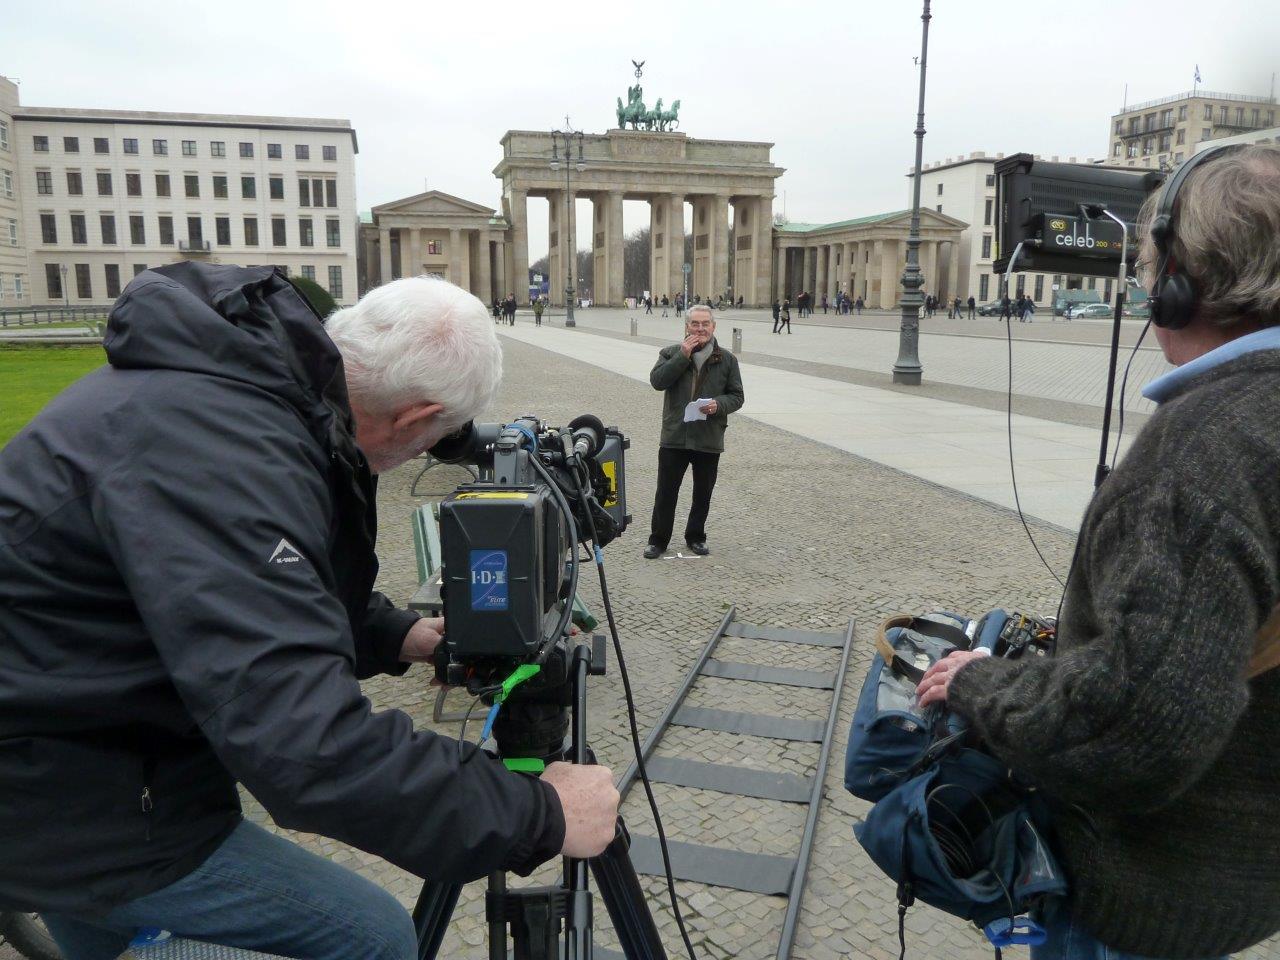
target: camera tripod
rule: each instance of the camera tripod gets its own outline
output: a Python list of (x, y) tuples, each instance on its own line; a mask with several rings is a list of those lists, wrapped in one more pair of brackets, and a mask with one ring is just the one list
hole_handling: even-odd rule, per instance
[[(553, 886), (509, 888), (503, 871), (489, 875), (486, 899), (490, 960), (507, 960), (507, 933), (510, 928), (514, 960), (591, 960), (593, 953), (592, 930), (592, 895), (588, 885), (588, 866), (595, 878), (627, 960), (667, 960), (665, 952), (629, 855), (630, 838), (619, 816), (614, 838), (602, 854), (588, 861), (564, 857), (562, 882)], [(570, 652), (563, 639), (543, 667), (541, 681), (524, 685), (505, 702), (493, 727), (499, 753), (504, 760), (533, 758), (546, 762), (568, 760), (577, 764), (595, 762), (586, 741), (586, 676), (605, 674), (604, 636), (594, 636), (590, 645), (577, 641)], [(461, 890), (461, 885), (426, 881), (413, 913), (421, 960), (435, 960)], [(571, 718), (572, 734), (568, 751), (563, 746)], [(564, 945), (560, 943), (563, 921)]]

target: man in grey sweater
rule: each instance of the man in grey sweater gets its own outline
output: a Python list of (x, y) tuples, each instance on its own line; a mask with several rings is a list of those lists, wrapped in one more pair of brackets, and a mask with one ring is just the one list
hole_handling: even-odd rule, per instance
[(1086, 511), (1068, 584), (1056, 658), (1012, 661), (955, 653), (930, 670), (919, 687), (922, 704), (944, 699), (971, 723), (991, 751), (1055, 800), (1058, 845), (1070, 883), (1070, 899), (1043, 912), (1050, 940), (1032, 956), (1051, 960), (1135, 956), (1184, 960), (1225, 955), (1258, 943), (1280, 930), (1280, 669), (1246, 679), (1255, 634), (1280, 600), (1280, 157), (1280, 146), (1232, 148), (1197, 165), (1164, 206), (1155, 195), (1144, 210), (1143, 225), (1170, 213), (1170, 230), (1157, 242), (1144, 225), (1140, 266), (1152, 291), (1156, 336), (1174, 369), (1143, 391), (1160, 406)]

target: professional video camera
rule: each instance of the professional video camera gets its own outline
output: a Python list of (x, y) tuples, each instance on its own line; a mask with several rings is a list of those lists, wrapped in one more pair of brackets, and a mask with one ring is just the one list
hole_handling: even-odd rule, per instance
[[(505, 424), (469, 424), (432, 448), (431, 455), (442, 462), (474, 465), (479, 470), (477, 481), (460, 486), (440, 503), (442, 570), (441, 593), (448, 631), (436, 654), (437, 678), (452, 686), (463, 686), (489, 703), (508, 701), (500, 716), (494, 710), (493, 731), (505, 760), (557, 758), (565, 732), (571, 695), (565, 639), (577, 586), (579, 544), (594, 542), (597, 551), (627, 528), (624, 452), (630, 443), (621, 432), (586, 414), (564, 428), (553, 428), (529, 414)], [(516, 684), (521, 684), (519, 696), (507, 701)]]

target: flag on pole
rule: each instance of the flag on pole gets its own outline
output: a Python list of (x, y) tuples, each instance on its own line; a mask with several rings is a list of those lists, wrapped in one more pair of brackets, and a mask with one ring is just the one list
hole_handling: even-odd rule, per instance
[(1195, 68), (1195, 83), (1198, 84), (1202, 82), (1198, 64), (1197, 64)]

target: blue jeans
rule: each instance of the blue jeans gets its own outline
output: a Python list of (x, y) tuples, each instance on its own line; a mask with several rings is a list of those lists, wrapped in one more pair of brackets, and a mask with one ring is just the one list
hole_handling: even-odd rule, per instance
[[(1043, 945), (1031, 948), (1031, 960), (1160, 960), (1114, 949), (1103, 945), (1071, 919), (1068, 901), (1060, 899), (1049, 904), (1037, 918), (1047, 931), (1048, 938)], [(1216, 960), (1229, 960), (1224, 957)]]
[(190, 939), (271, 953), (300, 960), (412, 960), (417, 957), (416, 935), (409, 913), (387, 892), (361, 876), (244, 820), (200, 867), (169, 886), (114, 908), (106, 916), (89, 918), (47, 912), (41, 917), (68, 960), (115, 960), (141, 927), (158, 927)]

